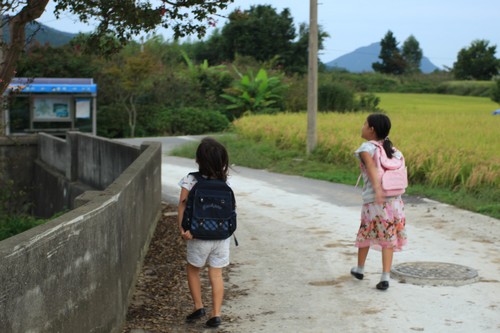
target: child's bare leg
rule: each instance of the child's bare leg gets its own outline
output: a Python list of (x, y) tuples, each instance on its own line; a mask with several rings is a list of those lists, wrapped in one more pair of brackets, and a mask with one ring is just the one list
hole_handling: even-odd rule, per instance
[(358, 267), (364, 267), (370, 247), (364, 247), (358, 249), (358, 263), (357, 261)]
[(188, 263), (187, 266), (187, 273), (188, 283), (190, 291), (194, 304), (194, 309), (197, 310), (203, 307), (201, 291), (201, 285), (200, 274), (201, 268), (196, 267)]
[(360, 280), (364, 279), (364, 267), (367, 256), (369, 251), (369, 247), (364, 247), (362, 248), (358, 248), (358, 261), (357, 266), (352, 268), (351, 271), (351, 275)]
[(392, 264), (393, 256), (393, 248), (383, 248), (382, 251), (382, 262), (383, 270), (382, 268), (383, 273), (390, 273), (391, 268)]
[(213, 307), (211, 317), (220, 317), (221, 313), (221, 309), (223, 300), (224, 290), (224, 285), (222, 273), (222, 268), (217, 268), (209, 267), (209, 277), (211, 285), (212, 291)]

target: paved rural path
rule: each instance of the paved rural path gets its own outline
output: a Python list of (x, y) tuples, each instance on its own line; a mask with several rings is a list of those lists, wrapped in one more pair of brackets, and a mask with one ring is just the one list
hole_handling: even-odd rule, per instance
[[(234, 265), (227, 288), (237, 289), (242, 295), (224, 302), (223, 312), (235, 319), (220, 326), (227, 332), (492, 332), (500, 332), (500, 221), (425, 199), (407, 198), (406, 209), (409, 244), (403, 252), (395, 254), (394, 265), (415, 262), (436, 262), (463, 265), (478, 271), (480, 281), (460, 286), (415, 285), (392, 280), (388, 291), (382, 292), (374, 288), (379, 279), (381, 267), (380, 252), (370, 251), (365, 270), (365, 278), (362, 282), (351, 278), (349, 271), (356, 261), (356, 249), (353, 245), (358, 225), (361, 198), (359, 189), (343, 185), (234, 166), (229, 181), (235, 192), (238, 204), (238, 229), (236, 233), (240, 246), (236, 247), (232, 244), (231, 260)], [(197, 168), (193, 160), (163, 155), (162, 180), (164, 200), (176, 203), (179, 190), (177, 183), (182, 176)], [(190, 141), (192, 137), (153, 139), (162, 142), (166, 154), (174, 144)], [(131, 139), (134, 144), (146, 139)]]

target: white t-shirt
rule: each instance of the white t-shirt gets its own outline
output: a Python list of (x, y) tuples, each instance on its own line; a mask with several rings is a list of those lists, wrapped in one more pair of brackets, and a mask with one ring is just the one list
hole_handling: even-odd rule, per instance
[(196, 178), (193, 175), (189, 174), (188, 174), (179, 181), (178, 185), (182, 188), (186, 188), (189, 192), (197, 182)]
[[(367, 174), (366, 170), (362, 168), (362, 175), (364, 186), (363, 184), (362, 195), (363, 203), (370, 203), (375, 201), (375, 192)], [(362, 152), (368, 152), (373, 159), (377, 146), (371, 142), (366, 141), (353, 153), (360, 161), (362, 163), (361, 159), (359, 155)], [(401, 152), (395, 150), (393, 157), (400, 159), (402, 156)]]

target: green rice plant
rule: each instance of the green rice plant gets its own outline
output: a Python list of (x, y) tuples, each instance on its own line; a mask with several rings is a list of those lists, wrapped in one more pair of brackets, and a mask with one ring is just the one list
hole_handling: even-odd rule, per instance
[[(500, 117), (491, 115), (491, 111), (497, 107), (489, 98), (430, 94), (405, 94), (383, 93), (378, 95), (381, 100), (380, 107), (391, 117), (392, 124), (391, 139), (396, 146), (404, 152), (407, 162), (411, 182), (454, 189), (462, 188), (470, 191), (482, 187), (500, 187), (500, 141), (498, 135)], [(353, 158), (353, 152), (363, 141), (359, 134), (368, 113), (335, 113), (321, 114), (317, 115), (318, 144), (314, 153), (321, 161), (347, 166), (356, 166), (358, 162)], [(305, 151), (307, 132), (307, 116), (304, 112), (292, 114), (262, 115), (241, 118), (234, 123), (237, 133), (242, 137), (260, 142), (270, 142), (283, 149), (296, 149)]]

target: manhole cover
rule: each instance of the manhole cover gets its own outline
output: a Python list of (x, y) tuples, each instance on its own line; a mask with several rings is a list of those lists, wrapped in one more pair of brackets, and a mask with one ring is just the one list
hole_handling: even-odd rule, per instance
[(419, 285), (434, 285), (459, 286), (476, 282), (480, 279), (479, 278), (477, 271), (469, 267), (455, 264), (436, 262), (409, 262), (396, 265), (391, 269), (391, 277), (398, 280), (403, 283), (409, 283)]

